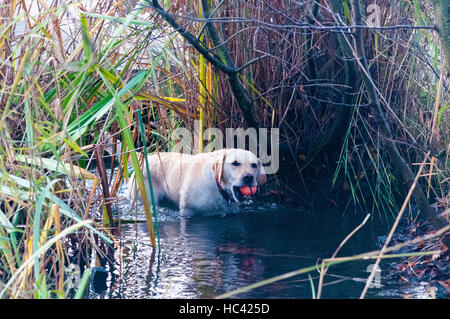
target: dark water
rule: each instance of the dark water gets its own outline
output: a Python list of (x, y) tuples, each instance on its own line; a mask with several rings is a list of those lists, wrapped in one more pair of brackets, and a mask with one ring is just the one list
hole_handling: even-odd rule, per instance
[[(342, 218), (342, 211), (332, 209), (306, 213), (299, 210), (272, 207), (268, 208), (249, 208), (240, 214), (183, 219), (175, 211), (160, 211), (159, 220), (160, 250), (150, 247), (146, 224), (141, 222), (121, 225), (120, 239), (122, 259), (116, 253), (114, 265), (107, 265), (108, 277), (103, 291), (90, 290), (88, 298), (209, 298), (288, 272), (315, 265), (319, 259), (330, 257), (344, 238), (362, 221), (364, 215), (347, 212)], [(322, 298), (358, 298), (364, 286), (363, 280), (369, 276), (367, 268), (374, 261), (355, 261), (331, 267), (325, 279)], [(235, 296), (235, 298), (312, 298), (313, 291), (309, 277), (305, 274), (284, 280)], [(380, 222), (375, 217), (354, 235), (341, 250), (338, 256), (349, 256), (377, 249), (378, 237), (388, 234), (389, 226)], [(426, 298), (425, 288), (419, 285), (412, 287), (386, 279), (392, 268), (389, 263), (381, 263), (381, 288), (370, 288), (367, 298), (400, 298), (401, 294), (408, 294), (418, 298)], [(143, 220), (145, 216), (132, 213), (121, 218)], [(310, 272), (316, 292), (318, 283), (318, 272)]]

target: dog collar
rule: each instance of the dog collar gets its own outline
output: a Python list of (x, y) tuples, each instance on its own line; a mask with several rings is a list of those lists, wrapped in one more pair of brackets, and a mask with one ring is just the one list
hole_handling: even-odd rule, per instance
[(221, 195), (227, 202), (231, 202), (233, 200), (231, 196), (225, 191), (224, 191), (219, 182), (217, 178), (216, 179), (216, 183), (218, 190)]

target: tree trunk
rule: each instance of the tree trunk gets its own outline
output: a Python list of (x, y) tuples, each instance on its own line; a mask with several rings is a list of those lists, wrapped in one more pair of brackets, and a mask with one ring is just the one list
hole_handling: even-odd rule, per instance
[[(249, 127), (258, 128), (259, 126), (253, 115), (253, 102), (248, 92), (243, 87), (238, 78), (238, 73), (232, 57), (225, 45), (223, 44), (221, 39), (217, 30), (211, 22), (206, 22), (208, 33), (214, 45), (217, 49), (217, 53), (224, 65), (237, 71), (233, 74), (226, 76), (231, 90), (243, 114), (246, 123)], [(201, 0), (204, 18), (209, 18), (211, 14), (208, 0)]]

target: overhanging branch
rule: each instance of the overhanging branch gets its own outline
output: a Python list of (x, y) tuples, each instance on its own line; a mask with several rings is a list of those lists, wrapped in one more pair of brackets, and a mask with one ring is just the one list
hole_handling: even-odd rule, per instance
[[(148, 4), (185, 39), (209, 62), (218, 69), (227, 75), (227, 79), (231, 90), (242, 112), (247, 125), (250, 127), (258, 128), (258, 124), (253, 116), (252, 109), (253, 101), (238, 79), (238, 73), (245, 68), (263, 58), (261, 57), (254, 59), (240, 68), (236, 68), (233, 60), (227, 48), (224, 46), (216, 29), (210, 21), (206, 20), (205, 25), (212, 42), (216, 49), (218, 55), (214, 55), (205, 47), (202, 42), (184, 28), (177, 23), (171, 14), (170, 14), (161, 7), (157, 0), (153, 0)], [(202, 0), (202, 5), (205, 18), (208, 19), (211, 15), (208, 1)]]
[(195, 48), (198, 52), (204, 56), (206, 60), (223, 72), (228, 75), (231, 76), (236, 74), (236, 69), (228, 66), (223, 63), (209, 52), (200, 41), (183, 27), (178, 24), (170, 14), (163, 9), (160, 5), (157, 0), (152, 0), (150, 5), (154, 10), (160, 14), (162, 18), (168, 22), (173, 28)]

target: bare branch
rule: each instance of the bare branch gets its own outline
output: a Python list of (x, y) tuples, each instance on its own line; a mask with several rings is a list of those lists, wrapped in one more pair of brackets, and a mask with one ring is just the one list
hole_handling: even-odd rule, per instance
[(265, 54), (265, 55), (260, 56), (253, 59), (249, 61), (237, 69), (237, 72), (241, 72), (242, 70), (246, 68), (252, 64), (261, 60), (270, 56), (269, 54)]
[(223, 63), (209, 52), (200, 41), (183, 27), (178, 24), (175, 20), (172, 15), (165, 11), (160, 5), (157, 0), (152, 0), (150, 6), (156, 11), (184, 38), (201, 54), (212, 64), (220, 70), (226, 74), (231, 76), (236, 74), (236, 69), (228, 66)]

